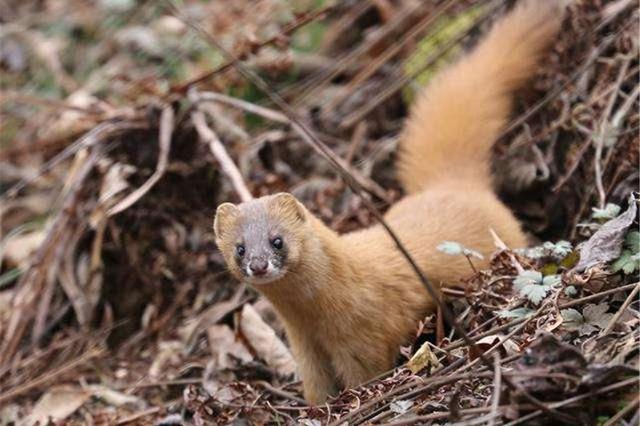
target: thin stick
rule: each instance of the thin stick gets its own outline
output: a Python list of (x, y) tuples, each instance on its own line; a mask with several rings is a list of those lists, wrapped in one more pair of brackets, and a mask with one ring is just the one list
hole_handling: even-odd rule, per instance
[(564, 303), (559, 306), (560, 309), (564, 309), (578, 305), (596, 299), (612, 294), (631, 289), (640, 284), (640, 282), (634, 283), (612, 289), (604, 291), (587, 296), (568, 302)]
[(627, 58), (619, 70), (614, 87), (616, 88), (611, 95), (602, 115), (602, 121), (600, 125), (599, 134), (596, 140), (596, 146), (594, 160), (595, 182), (599, 197), (599, 208), (604, 208), (606, 199), (606, 195), (602, 179), (602, 173), (603, 175), (601, 160), (605, 142), (607, 136), (611, 127), (608, 119), (611, 114), (614, 104), (617, 99), (622, 83), (631, 60), (630, 58)]
[(640, 289), (640, 283), (637, 283), (633, 291), (629, 295), (621, 307), (611, 319), (609, 323), (606, 328), (602, 331), (600, 336), (608, 335), (613, 329), (613, 328), (620, 317), (633, 301), (637, 296)]
[(121, 212), (127, 209), (137, 202), (141, 198), (156, 184), (165, 173), (168, 162), (171, 140), (174, 127), (174, 113), (172, 107), (168, 105), (163, 108), (161, 115), (159, 130), (159, 154), (156, 169), (150, 178), (146, 181), (138, 188), (123, 199), (114, 206), (107, 212), (107, 216), (112, 216)]
[(18, 387), (8, 391), (0, 395), (0, 404), (10, 400), (31, 390), (50, 382), (66, 373), (67, 372), (75, 369), (87, 361), (102, 354), (103, 350), (98, 348), (94, 348), (91, 350), (87, 351), (77, 358), (53, 371), (44, 374)]
[(112, 136), (120, 132), (134, 129), (147, 128), (147, 125), (141, 125), (132, 121), (118, 121), (112, 120), (100, 124), (88, 132), (83, 135), (77, 140), (68, 146), (54, 157), (46, 162), (31, 176), (21, 180), (0, 195), (0, 203), (17, 196), (20, 191), (35, 181), (48, 171), (52, 169), (59, 164), (84, 147), (89, 147), (96, 144), (108, 136)]
[[(637, 378), (631, 378), (620, 382), (571, 398), (561, 401), (549, 404), (549, 407), (554, 408), (558, 408), (601, 394), (629, 386), (636, 385), (638, 381)], [(526, 422), (544, 413), (540, 410), (538, 410), (509, 423), (504, 426), (515, 426)]]
[[(308, 13), (302, 16), (295, 21), (286, 25), (280, 33), (257, 44), (253, 49), (251, 53), (257, 53), (263, 47), (277, 42), (288, 36), (299, 28), (324, 16), (336, 7), (337, 2)], [(215, 75), (233, 67), (238, 59), (234, 58), (232, 61), (228, 61), (215, 69), (205, 73), (189, 81), (171, 87), (170, 92), (184, 94), (191, 88), (206, 81)]]
[(191, 117), (194, 125), (202, 140), (209, 144), (210, 149), (220, 164), (224, 173), (229, 177), (235, 190), (239, 197), (243, 202), (250, 201), (253, 197), (246, 184), (238, 168), (233, 161), (224, 146), (215, 133), (206, 123), (205, 115), (200, 109), (192, 112)]
[[(212, 92), (196, 92), (192, 90), (190, 94), (194, 102), (201, 101), (211, 101), (226, 104), (263, 117), (269, 120), (288, 125), (308, 144), (317, 149), (314, 144), (296, 123), (292, 122), (286, 115), (278, 111), (254, 104), (246, 101), (221, 94)], [(370, 193), (390, 204), (391, 200), (386, 191), (374, 181), (364, 176), (335, 154), (333, 154), (342, 167), (348, 170), (356, 181), (360, 185)]]
[(501, 384), (502, 379), (500, 363), (500, 356), (498, 351), (494, 355), (494, 369), (493, 392), (493, 399), (491, 407), (491, 414), (493, 415), (488, 422), (488, 426), (493, 426), (495, 423), (495, 418), (498, 417), (498, 409), (500, 404)]
[(612, 426), (617, 425), (620, 420), (638, 406), (640, 402), (640, 398), (637, 397), (632, 401), (625, 407), (619, 411), (605, 423), (601, 426)]

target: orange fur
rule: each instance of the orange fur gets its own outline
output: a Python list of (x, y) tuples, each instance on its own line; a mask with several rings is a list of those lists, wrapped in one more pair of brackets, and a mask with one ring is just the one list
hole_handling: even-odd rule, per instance
[(487, 188), (491, 185), (490, 164), (490, 149), (499, 133), (506, 123), (511, 109), (512, 93), (531, 75), (540, 56), (560, 26), (563, 9), (562, 0), (529, 0), (521, 3), (504, 19), (497, 22), (481, 43), (469, 54), (437, 76), (420, 96), (414, 105), (400, 145), (399, 174), (405, 188), (410, 193), (419, 191), (434, 182), (446, 179), (463, 179)]
[[(559, 27), (561, 12), (551, 1), (527, 0), (497, 24), (473, 52), (439, 75), (418, 101), (409, 120), (401, 147), (401, 178), (409, 194), (387, 212), (385, 219), (432, 282), (439, 286), (453, 283), (471, 272), (466, 259), (441, 253), (436, 247), (445, 240), (457, 241), (484, 254), (486, 260), (473, 262), (483, 268), (494, 247), (489, 228), (493, 229), (510, 247), (526, 246), (526, 240), (517, 221), (490, 189), (489, 151), (509, 112), (511, 92), (529, 76), (541, 51)], [(320, 403), (343, 387), (355, 386), (393, 367), (399, 348), (412, 334), (418, 321), (434, 308), (434, 303), (382, 227), (377, 226), (340, 236), (323, 224), (289, 194), (278, 194), (235, 206), (226, 203), (218, 209), (215, 226), (217, 242), (232, 273), (239, 278), (243, 278), (234, 260), (234, 250), (242, 234), (258, 215), (273, 228), (282, 232), (290, 250), (286, 273), (275, 281), (255, 286), (273, 303), (283, 321), (302, 377), (305, 397), (312, 403)]]

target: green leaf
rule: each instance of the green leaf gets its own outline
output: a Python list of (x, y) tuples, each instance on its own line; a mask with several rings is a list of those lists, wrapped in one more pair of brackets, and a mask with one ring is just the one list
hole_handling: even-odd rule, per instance
[(536, 311), (523, 307), (519, 308), (518, 308), (511, 310), (502, 310), (497, 312), (498, 315), (502, 318), (522, 318), (526, 317), (530, 315)]
[(541, 273), (537, 271), (523, 271), (514, 279), (513, 284), (517, 290), (521, 291), (524, 286), (532, 284), (541, 284), (543, 279)]
[(621, 271), (625, 274), (628, 275), (632, 274), (635, 270), (640, 270), (640, 256), (634, 255), (628, 250), (624, 250), (618, 259), (612, 264), (611, 269), (613, 272), (617, 272)]
[(612, 203), (608, 203), (603, 209), (597, 208), (592, 208), (593, 213), (592, 214), (592, 219), (612, 219), (619, 215), (621, 208), (619, 205)]
[(548, 275), (543, 278), (542, 285), (552, 287), (561, 284), (561, 279), (560, 275)]
[[(439, 58), (437, 56), (439, 49), (470, 29), (487, 8), (483, 5), (477, 5), (468, 8), (462, 13), (450, 15), (445, 15), (439, 18), (429, 26), (429, 31), (418, 42), (415, 51), (407, 58), (402, 66), (405, 75), (415, 78), (419, 86), (423, 87), (434, 76), (437, 69), (450, 62), (451, 58), (456, 56), (460, 47), (455, 45)], [(407, 101), (411, 101), (415, 94), (408, 88), (403, 95)], [(433, 62), (428, 67), (429, 62)]]
[(640, 252), (640, 232), (636, 231), (632, 231), (627, 234), (627, 235), (625, 239), (625, 244), (628, 249), (633, 253), (635, 254)]
[(543, 243), (542, 247), (546, 250), (550, 252), (550, 254), (557, 258), (562, 259), (572, 251), (572, 245), (569, 241), (561, 240), (556, 243), (548, 242)]
[(559, 268), (558, 264), (551, 262), (552, 263), (547, 263), (540, 268), (541, 273), (546, 276), (549, 275), (553, 275), (557, 273)]
[(569, 286), (564, 289), (565, 296), (572, 297), (578, 294), (577, 289), (573, 286)]
[(523, 286), (520, 290), (520, 294), (525, 297), (535, 305), (539, 305), (542, 300), (546, 297), (551, 287), (538, 284), (528, 284)]
[(561, 266), (568, 269), (572, 268), (578, 263), (579, 259), (579, 255), (578, 251), (573, 250), (575, 251), (570, 252), (561, 262), (560, 265)]

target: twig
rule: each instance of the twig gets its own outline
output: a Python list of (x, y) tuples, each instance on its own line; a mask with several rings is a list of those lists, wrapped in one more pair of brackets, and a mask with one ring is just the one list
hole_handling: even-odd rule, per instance
[[(355, 410), (351, 411), (344, 416), (329, 424), (329, 426), (338, 426), (347, 422), (347, 424), (353, 424), (352, 419), (361, 413), (373, 407), (379, 403), (389, 399), (394, 396), (399, 394), (404, 391), (409, 389), (416, 384), (414, 383), (407, 383), (373, 399), (361, 405)], [(418, 393), (426, 390), (433, 386), (439, 385), (443, 385), (460, 380), (466, 380), (471, 378), (478, 377), (478, 375), (469, 373), (463, 374), (453, 374), (446, 377), (433, 376), (426, 378), (423, 382), (424, 385), (418, 388)], [(415, 390), (404, 396), (405, 400), (406, 399), (416, 392)]]
[(434, 54), (430, 55), (423, 65), (411, 73), (407, 74), (396, 75), (394, 80), (389, 87), (382, 91), (371, 100), (362, 108), (351, 113), (344, 118), (340, 126), (343, 130), (351, 127), (356, 123), (360, 121), (368, 115), (383, 102), (399, 91), (408, 83), (413, 79), (431, 67), (449, 51), (452, 47), (456, 45), (476, 27), (480, 25), (489, 19), (500, 3), (500, 1), (496, 1), (496, 4), (491, 7), (481, 16), (476, 21), (470, 29), (450, 40), (437, 50)]
[(606, 195), (602, 179), (602, 166), (601, 162), (602, 154), (606, 138), (609, 136), (610, 126), (608, 119), (611, 114), (614, 104), (618, 97), (619, 91), (631, 60), (631, 58), (627, 58), (619, 70), (618, 75), (614, 84), (615, 89), (611, 95), (606, 107), (602, 114), (602, 119), (598, 136), (595, 141), (596, 145), (594, 160), (595, 182), (599, 197), (599, 208), (604, 208), (606, 199)]
[(488, 426), (493, 426), (495, 423), (495, 419), (498, 415), (498, 409), (500, 404), (501, 384), (501, 377), (500, 356), (497, 351), (494, 355), (494, 369), (493, 392), (493, 398), (491, 408), (491, 414), (493, 415), (488, 422)]
[[(193, 90), (190, 93), (194, 102), (203, 101), (212, 101), (227, 104), (246, 111), (263, 117), (269, 120), (288, 125), (299, 134), (302, 139), (323, 155), (317, 148), (314, 143), (302, 129), (286, 115), (280, 112), (239, 99), (227, 96), (219, 93), (209, 92), (197, 92)], [(332, 153), (339, 164), (350, 173), (357, 182), (360, 185), (370, 193), (390, 204), (391, 200), (387, 192), (374, 181), (364, 176), (339, 157)]]
[[(554, 408), (558, 408), (598, 395), (619, 389), (629, 386), (637, 385), (639, 379), (635, 378), (630, 378), (614, 384), (574, 397), (557, 402), (549, 403), (549, 407)], [(504, 426), (515, 426), (526, 422), (543, 414), (542, 410), (538, 410), (509, 423)]]
[(640, 289), (640, 283), (637, 283), (634, 288), (618, 311), (616, 313), (611, 319), (609, 323), (605, 329), (601, 332), (600, 336), (608, 335), (613, 329), (616, 323), (624, 312), (634, 300), (637, 296)]
[(35, 254), (31, 268), (22, 275), (16, 287), (18, 290), (12, 301), (12, 311), (8, 323), (4, 329), (2, 345), (0, 352), (0, 365), (8, 363), (15, 353), (29, 321), (34, 315), (33, 308), (37, 301), (42, 296), (41, 292), (51, 270), (56, 270), (61, 259), (55, 255), (61, 239), (65, 233), (67, 224), (75, 214), (74, 206), (76, 205), (83, 183), (97, 162), (101, 151), (100, 146), (96, 146), (76, 171), (73, 181), (69, 183), (62, 205), (53, 221), (45, 239)]
[[(436, 8), (432, 13), (425, 16), (415, 25), (410, 29), (404, 33), (401, 39), (389, 45), (388, 49), (370, 63), (348, 83), (344, 93), (331, 100), (325, 107), (329, 110), (336, 108), (343, 100), (352, 95), (353, 91), (363, 82), (373, 75), (377, 70), (395, 56), (431, 24), (448, 10), (456, 1), (449, 0)], [(415, 3), (420, 6), (420, 2)]]
[(192, 121), (202, 140), (209, 144), (210, 149), (220, 164), (224, 172), (229, 178), (239, 198), (244, 202), (252, 200), (253, 197), (246, 184), (238, 168), (233, 161), (222, 143), (212, 129), (206, 123), (206, 119), (202, 110), (194, 110), (191, 115)]
[(550, 92), (544, 97), (521, 115), (511, 122), (500, 134), (496, 139), (500, 139), (524, 123), (535, 114), (544, 106), (562, 94), (565, 89), (574, 81), (584, 74), (599, 57), (604, 50), (616, 39), (617, 35), (627, 28), (628, 24), (615, 33), (605, 38), (596, 48), (582, 65), (569, 76), (565, 82)]
[(524, 269), (513, 253), (506, 245), (492, 228), (489, 228), (490, 233), (494, 239), (494, 243), (498, 249), (502, 250), (506, 252), (510, 259), (512, 264), (518, 273), (518, 274), (522, 274), (524, 271)]
[(574, 300), (564, 303), (559, 306), (560, 309), (564, 309), (578, 305), (596, 299), (612, 294), (631, 289), (640, 284), (640, 283), (634, 283), (604, 291), (587, 296)]
[(126, 424), (147, 416), (157, 413), (164, 408), (157, 406), (133, 414), (123, 418), (119, 420), (114, 424), (121, 425)]
[[(289, 24), (278, 34), (253, 46), (251, 53), (257, 53), (262, 47), (279, 42), (285, 37), (289, 35), (301, 27), (324, 16), (334, 8), (337, 4), (328, 4), (328, 5), (306, 14), (300, 17), (293, 22)], [(171, 87), (170, 92), (182, 94), (186, 93), (190, 88), (206, 81), (215, 75), (235, 66), (235, 62), (242, 58), (233, 58), (233, 60), (229, 61), (213, 70), (205, 73), (189, 81)], [(171, 6), (175, 8), (172, 4)]]
[[(514, 336), (527, 326), (530, 321), (538, 317), (539, 314), (547, 307), (548, 303), (545, 303), (534, 313), (525, 319), (522, 323), (517, 326), (510, 332), (506, 335), (500, 337), (498, 342), (493, 345), (485, 351), (480, 353), (481, 355), (487, 356), (501, 346), (508, 340)], [(482, 358), (480, 357), (474, 360), (468, 364), (462, 367), (457, 371), (461, 372), (467, 370), (479, 361)]]
[(636, 397), (636, 398), (619, 411), (606, 422), (601, 426), (612, 426), (617, 425), (620, 420), (638, 406), (640, 402), (640, 397)]
[[(411, 6), (397, 14), (391, 22), (383, 26), (370, 37), (356, 47), (340, 57), (331, 68), (318, 77), (312, 79), (297, 90), (302, 92), (297, 101), (301, 102), (317, 93), (317, 91), (325, 86), (350, 67), (359, 58), (366, 52), (389, 36), (392, 32), (397, 31), (400, 25), (405, 21), (406, 17), (418, 11), (421, 5), (417, 2), (416, 4)], [(363, 2), (358, 5), (354, 15), (358, 16), (366, 10), (362, 10), (372, 5), (368, 2)], [(328, 34), (328, 45), (330, 45), (332, 34)], [(345, 31), (351, 30), (353, 23), (352, 21), (350, 26)]]
[(168, 105), (162, 109), (159, 128), (159, 154), (156, 169), (150, 178), (146, 181), (138, 188), (127, 196), (114, 206), (107, 212), (107, 216), (113, 216), (127, 209), (137, 202), (142, 197), (156, 184), (165, 173), (168, 162), (171, 140), (174, 127), (174, 113), (172, 107)]
[(276, 388), (269, 383), (265, 381), (257, 381), (256, 384), (262, 386), (265, 390), (274, 395), (282, 397), (289, 400), (294, 401), (304, 406), (308, 403), (303, 399), (296, 396), (286, 391)]
[(10, 90), (0, 91), (0, 103), (12, 102), (43, 106), (52, 109), (61, 110), (68, 110), (85, 114), (90, 115), (98, 116), (97, 119), (104, 114), (104, 111), (94, 108), (85, 108), (69, 104), (61, 100), (44, 97), (39, 97), (20, 93)]
[(14, 389), (8, 391), (0, 395), (0, 404), (1, 404), (27, 392), (59, 378), (64, 374), (78, 367), (87, 361), (102, 354), (103, 350), (98, 348), (94, 348), (87, 351), (77, 358), (53, 371), (48, 372)]
[(5, 201), (18, 195), (21, 190), (35, 181), (42, 175), (56, 166), (84, 147), (89, 147), (98, 143), (107, 137), (127, 130), (147, 128), (146, 124), (142, 124), (131, 121), (124, 121), (110, 120), (97, 126), (82, 136), (76, 141), (68, 146), (54, 157), (42, 165), (35, 174), (28, 178), (23, 179), (14, 185), (5, 192), (0, 195), (0, 203)]

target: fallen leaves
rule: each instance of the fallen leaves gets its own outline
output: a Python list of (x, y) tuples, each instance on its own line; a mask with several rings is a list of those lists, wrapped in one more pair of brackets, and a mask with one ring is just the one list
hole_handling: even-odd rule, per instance
[(416, 352), (407, 363), (407, 367), (414, 375), (426, 368), (428, 369), (429, 374), (442, 368), (442, 365), (435, 354), (431, 350), (429, 342), (425, 342)]
[(622, 250), (622, 246), (627, 230), (632, 224), (636, 218), (637, 210), (637, 202), (634, 197), (631, 197), (628, 208), (625, 212), (603, 224), (587, 241), (580, 246), (580, 260), (574, 269), (576, 272), (581, 272), (597, 264), (607, 262), (616, 259), (620, 256)]
[(606, 312), (609, 310), (609, 304), (605, 302), (598, 304), (587, 304), (584, 308), (582, 314), (577, 310), (572, 308), (562, 310), (561, 313), (563, 320), (563, 327), (569, 330), (578, 330), (581, 335), (586, 335), (598, 330), (599, 329), (605, 329), (614, 315)]
[(228, 325), (218, 324), (210, 326), (207, 330), (207, 337), (212, 357), (212, 361), (216, 369), (221, 370), (235, 366), (234, 358), (242, 363), (247, 363), (253, 360), (253, 357), (247, 349), (236, 337), (234, 333)]
[(239, 325), (239, 330), (258, 357), (262, 359), (279, 374), (283, 376), (293, 375), (296, 370), (296, 363), (287, 347), (268, 324), (267, 325), (251, 305), (245, 304), (240, 314)]
[(91, 396), (92, 392), (77, 387), (65, 385), (53, 387), (40, 397), (30, 414), (23, 422), (22, 426), (32, 426), (37, 424), (44, 425), (48, 424), (50, 420), (54, 422), (58, 422), (65, 419), (81, 407)]

